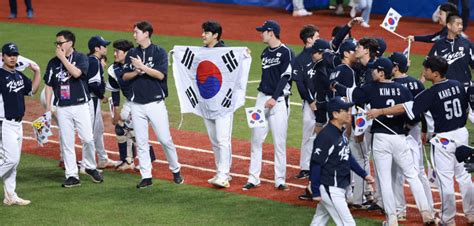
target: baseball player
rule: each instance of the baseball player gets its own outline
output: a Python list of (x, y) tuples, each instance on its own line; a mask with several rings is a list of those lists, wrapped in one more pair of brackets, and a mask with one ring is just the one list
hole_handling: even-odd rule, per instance
[[(409, 128), (408, 135), (412, 136), (414, 142), (408, 143), (410, 147), (414, 165), (418, 172), (418, 176), (423, 185), (423, 188), (430, 207), (433, 207), (433, 199), (430, 184), (425, 173), (424, 160), (424, 153), (421, 138), (421, 126), (419, 122), (413, 121), (415, 122), (410, 122), (405, 125)], [(424, 85), (418, 80), (406, 74), (408, 70), (408, 62), (406, 57), (402, 53), (394, 52), (389, 57), (393, 64), (393, 76), (392, 81), (399, 83), (409, 89), (414, 97), (424, 90)], [(395, 172), (393, 179), (394, 183), (393, 187), (397, 205), (397, 211), (398, 221), (402, 221), (406, 220), (406, 201), (403, 189), (405, 179), (400, 169), (397, 167), (392, 166)]]
[(454, 13), (458, 13), (457, 6), (451, 3), (447, 2), (442, 4), (439, 7), (439, 13), (438, 18), (439, 18), (438, 22), (443, 28), (439, 31), (433, 34), (428, 35), (416, 36), (410, 35), (406, 38), (410, 41), (413, 42), (415, 41), (429, 43), (433, 43), (447, 36), (446, 18), (448, 14)]
[[(230, 186), (229, 182), (230, 178), (229, 174), (232, 160), (231, 138), (232, 134), (233, 118), (233, 114), (232, 112), (217, 118), (203, 118), (213, 150), (215, 159), (216, 169), (216, 174), (207, 182), (218, 187), (226, 188)], [(222, 27), (218, 22), (212, 21), (206, 21), (201, 26), (203, 31), (201, 36), (202, 36), (204, 46), (208, 48), (221, 47), (225, 47), (224, 42), (220, 39), (222, 34)]]
[[(374, 164), (377, 171), (377, 175), (381, 189), (381, 194), (388, 225), (398, 225), (395, 200), (392, 187), (391, 170), (393, 161), (400, 167), (408, 182), (418, 208), (421, 213), (424, 223), (434, 223), (434, 215), (429, 205), (421, 183), (418, 177), (418, 173), (413, 167), (413, 160), (408, 146), (405, 140), (405, 135), (404, 124), (407, 119), (403, 116), (397, 116), (390, 115), (377, 118), (372, 124), (371, 131), (373, 135), (372, 142), (372, 148), (374, 160)], [(368, 65), (372, 70), (373, 82), (367, 83), (361, 87), (351, 88), (347, 88), (340, 84), (336, 83), (337, 92), (340, 94), (345, 94), (349, 100), (359, 105), (369, 104), (373, 108), (380, 108), (406, 102), (412, 100), (413, 98), (409, 90), (402, 85), (391, 81), (393, 65), (390, 60), (382, 57), (378, 59), (372, 64)]]
[(352, 156), (348, 144), (348, 140), (344, 133), (344, 127), (350, 127), (351, 119), (351, 113), (350, 108), (355, 104), (346, 102), (340, 97), (336, 97), (327, 102), (327, 109), (330, 121), (321, 131), (315, 139), (311, 161), (311, 185), (313, 191), (319, 191), (321, 196), (319, 198), (317, 192), (313, 193), (316, 200), (320, 200), (313, 218), (311, 225), (327, 225), (330, 216), (333, 219), (336, 225), (356, 225), (347, 205), (345, 196), (346, 188), (351, 186), (351, 180), (350, 171), (352, 170), (369, 183), (374, 183), (374, 178), (368, 174), (357, 163)]
[(115, 167), (118, 163), (108, 158), (108, 156), (105, 150), (103, 136), (104, 129), (103, 120), (101, 109), (101, 103), (104, 99), (105, 89), (105, 83), (103, 75), (104, 71), (101, 61), (107, 53), (107, 46), (111, 43), (100, 36), (95, 36), (90, 38), (88, 42), (89, 54), (89, 66), (87, 75), (88, 77), (88, 87), (91, 97), (90, 105), (93, 131), (94, 142), (98, 158), (97, 168), (103, 169), (109, 167)]
[(178, 161), (177, 152), (170, 133), (167, 109), (164, 102), (168, 92), (167, 87), (167, 75), (168, 63), (166, 51), (162, 48), (152, 43), (150, 38), (153, 32), (153, 27), (148, 21), (139, 21), (134, 26), (134, 31), (133, 35), (139, 46), (129, 50), (125, 59), (123, 80), (130, 81), (132, 92), (130, 100), (133, 125), (136, 136), (136, 141), (138, 149), (137, 153), (140, 163), (140, 172), (142, 176), (142, 180), (137, 184), (136, 188), (144, 188), (152, 185), (152, 176), (151, 172), (152, 166), (150, 160), (148, 138), (149, 138), (148, 123), (151, 122), (154, 131), (165, 152), (169, 167), (173, 174), (173, 181), (177, 184), (182, 184), (184, 180), (180, 173), (181, 166)]
[(268, 45), (263, 51), (261, 55), (262, 63), (262, 74), (261, 81), (259, 85), (256, 106), (263, 109), (268, 123), (262, 127), (252, 128), (251, 153), (251, 157), (248, 182), (243, 186), (242, 190), (248, 190), (259, 186), (262, 163), (262, 146), (270, 128), (273, 136), (274, 152), (275, 189), (287, 191), (289, 189), (285, 182), (286, 178), (286, 140), (288, 123), (289, 109), (290, 82), (292, 71), (292, 67), (291, 63), (294, 58), (293, 51), (280, 41), (280, 26), (275, 20), (268, 20), (261, 26), (255, 29), (261, 33), (262, 41)]
[(8, 206), (13, 205), (28, 205), (32, 201), (20, 198), (15, 191), (16, 189), (16, 181), (17, 169), (20, 159), (23, 135), (22, 120), (25, 110), (24, 96), (30, 96), (36, 93), (40, 82), (40, 68), (35, 64), (31, 64), (30, 67), (34, 74), (33, 81), (16, 69), (19, 52), (18, 47), (13, 43), (6, 43), (2, 48), (2, 66), (0, 69), (0, 96), (2, 100), (0, 104), (1, 109), (0, 114), (0, 176), (3, 180), (4, 188), (4, 198), (3, 203)]
[(455, 153), (456, 146), (468, 145), (468, 132), (465, 126), (467, 115), (468, 99), (463, 86), (459, 81), (448, 79), (445, 76), (448, 70), (448, 65), (447, 61), (439, 56), (430, 56), (423, 62), (424, 70), (423, 75), (427, 80), (431, 81), (433, 85), (416, 96), (414, 100), (388, 108), (373, 106), (375, 108), (368, 112), (368, 116), (372, 118), (387, 115), (394, 115), (406, 112), (407, 116), (412, 118), (426, 111), (430, 111), (434, 119), (434, 131), (436, 136), (444, 139), (442, 147), (431, 145), (431, 159), (436, 172), (440, 188), (441, 206), (441, 220), (444, 225), (455, 225), (456, 206), (456, 202), (453, 178), (455, 176), (461, 192), (464, 213), (467, 219), (470, 224), (474, 223), (474, 189), (471, 177), (464, 168), (464, 163), (456, 162)]
[(428, 55), (429, 56), (440, 56), (445, 59), (446, 59), (449, 65), (448, 70), (446, 74), (446, 78), (456, 80), (462, 83), (467, 90), (471, 82), (471, 68), (474, 68), (474, 55), (472, 46), (470, 41), (460, 36), (463, 27), (462, 22), (462, 18), (457, 14), (449, 14), (446, 19), (448, 33), (446, 37), (439, 40), (434, 44)]
[(300, 38), (305, 45), (302, 51), (295, 59), (293, 67), (293, 74), (292, 79), (296, 82), (299, 93), (303, 101), (302, 105), (302, 137), (300, 159), (300, 172), (294, 177), (298, 179), (304, 179), (309, 177), (309, 166), (314, 137), (315, 139), (314, 133), (316, 121), (316, 118), (314, 113), (316, 109), (314, 82), (312, 79), (314, 75), (314, 71), (312, 69), (313, 64), (312, 55), (313, 51), (312, 47), (315, 41), (319, 39), (319, 29), (313, 25), (305, 25), (300, 31)]
[(66, 188), (74, 187), (80, 185), (74, 145), (75, 133), (76, 129), (82, 141), (83, 147), (83, 158), (82, 165), (87, 173), (95, 183), (99, 183), (103, 182), (103, 176), (96, 168), (95, 152), (90, 113), (88, 102), (90, 98), (87, 86), (87, 73), (89, 64), (87, 56), (74, 50), (75, 36), (71, 31), (64, 30), (56, 33), (56, 56), (49, 61), (44, 75), (47, 111), (51, 111), (51, 96), (54, 94), (57, 104), (57, 110), (58, 125), (60, 129), (61, 143), (63, 151), (63, 157), (65, 165), (65, 173), (66, 179), (62, 186)]

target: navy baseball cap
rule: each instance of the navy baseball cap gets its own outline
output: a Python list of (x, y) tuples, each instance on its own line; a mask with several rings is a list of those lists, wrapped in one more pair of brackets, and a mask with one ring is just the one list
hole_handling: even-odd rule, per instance
[(462, 162), (472, 157), (474, 157), (474, 149), (470, 147), (465, 145), (460, 145), (462, 146), (457, 147), (455, 151), (455, 156), (458, 162)]
[(392, 62), (395, 67), (396, 64), (399, 68), (401, 72), (406, 72), (408, 69), (408, 62), (406, 57), (404, 54), (397, 52), (393, 52), (389, 57), (389, 58)]
[(329, 49), (330, 49), (330, 45), (328, 41), (321, 39), (319, 39), (315, 41), (312, 47), (312, 53), (314, 53), (318, 52), (319, 53), (324, 52)]
[(346, 110), (353, 106), (355, 104), (351, 102), (345, 102), (343, 98), (344, 97), (337, 96), (331, 99), (330, 99), (326, 106), (327, 106), (327, 111), (331, 119), (332, 117), (332, 112), (338, 112), (342, 109)]
[(2, 54), (5, 54), (10, 56), (17, 55), (15, 56), (19, 55), (19, 51), (17, 45), (14, 43), (7, 43), (3, 45), (2, 50)]
[(387, 58), (383, 57), (379, 58), (374, 62), (369, 64), (368, 63), (368, 67), (374, 69), (379, 69), (384, 71), (385, 75), (391, 75), (392, 73), (393, 65), (391, 60)]
[(263, 25), (259, 27), (256, 28), (256, 30), (260, 32), (269, 31), (273, 31), (275, 35), (279, 35), (280, 33), (280, 26), (276, 21), (272, 20), (266, 20)]
[(387, 46), (387, 45), (384, 39), (382, 38), (375, 38), (375, 39), (377, 42), (379, 46), (379, 47), (377, 51), (377, 57), (381, 57), (386, 50)]
[(356, 43), (352, 40), (346, 40), (340, 45), (339, 50), (339, 52), (342, 56), (344, 52), (355, 51), (356, 47)]
[(110, 44), (111, 42), (104, 39), (103, 37), (99, 36), (93, 36), (93, 37), (89, 39), (88, 43), (88, 47), (90, 51), (93, 51), (95, 47), (106, 46)]

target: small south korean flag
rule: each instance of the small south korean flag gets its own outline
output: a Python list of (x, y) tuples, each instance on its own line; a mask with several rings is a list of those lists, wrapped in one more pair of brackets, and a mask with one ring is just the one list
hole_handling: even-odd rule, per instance
[(355, 126), (354, 135), (357, 136), (364, 134), (364, 133), (368, 127), (368, 126), (372, 124), (372, 120), (368, 119), (367, 115), (362, 110), (358, 110), (357, 114), (355, 116)]
[(386, 15), (385, 19), (384, 20), (381, 25), (381, 27), (391, 32), (395, 32), (396, 29), (400, 19), (401, 19), (402, 16), (396, 11), (392, 8), (390, 8)]
[(455, 151), (456, 145), (454, 141), (454, 140), (443, 137), (437, 135), (431, 139), (430, 142), (433, 145), (437, 148), (440, 149), (445, 150), (449, 150), (453, 152)]
[(251, 107), (249, 108), (245, 108), (247, 119), (248, 124), (249, 128), (263, 127), (264, 126), (266, 121), (264, 111), (262, 108), (255, 107)]

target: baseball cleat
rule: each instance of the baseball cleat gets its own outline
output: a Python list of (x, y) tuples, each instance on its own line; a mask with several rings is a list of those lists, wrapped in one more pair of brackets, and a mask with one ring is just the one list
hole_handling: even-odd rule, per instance
[(304, 179), (309, 178), (309, 170), (302, 170), (294, 177), (297, 179)]
[(94, 169), (85, 169), (85, 171), (91, 178), (94, 183), (102, 183), (104, 179), (103, 180), (103, 176), (98, 170)]
[(397, 214), (397, 219), (399, 222), (403, 222), (407, 220), (406, 215), (402, 214), (398, 215)]
[(311, 194), (309, 194), (305, 192), (305, 193), (298, 196), (298, 199), (302, 200), (306, 200), (311, 201), (312, 199), (312, 198)]
[(62, 185), (62, 187), (66, 188), (70, 188), (82, 185), (80, 184), (80, 180), (74, 177), (68, 177)]
[(210, 182), (212, 185), (223, 188), (227, 188), (231, 186), (230, 185), (228, 181), (226, 180), (221, 180), (217, 178), (216, 178)]
[(5, 197), (3, 201), (3, 204), (9, 206), (15, 205), (24, 206), (28, 205), (32, 202), (30, 200), (26, 200), (19, 197)]
[(366, 210), (368, 209), (370, 205), (358, 204), (354, 204), (350, 205), (350, 208), (358, 210)]
[(116, 161), (109, 159), (105, 159), (107, 160), (99, 160), (98, 165), (97, 163), (97, 168), (100, 169), (111, 168), (116, 167), (122, 163), (120, 161)]
[(312, 12), (308, 12), (306, 9), (303, 9), (299, 10), (293, 11), (293, 17), (299, 17), (310, 16), (314, 14)]
[(260, 184), (255, 185), (255, 184), (249, 182), (245, 184), (242, 188), (242, 190), (246, 191), (260, 186)]
[(133, 162), (131, 163), (127, 163), (129, 162), (125, 161), (123, 162), (115, 168), (119, 171), (134, 170), (135, 166)]
[(184, 183), (184, 179), (181, 175), (179, 170), (177, 173), (173, 173), (173, 180), (175, 184), (182, 184)]
[(211, 184), (212, 184), (212, 180), (213, 182), (216, 178), (216, 176), (211, 177), (213, 178), (208, 179), (208, 183)]
[(285, 191), (289, 191), (290, 190), (288, 186), (285, 184), (281, 184), (275, 188), (278, 190)]
[(152, 186), (153, 182), (152, 184), (152, 178), (146, 178), (142, 179), (139, 183), (139, 184), (136, 185), (136, 188), (140, 189), (145, 188), (151, 186)]

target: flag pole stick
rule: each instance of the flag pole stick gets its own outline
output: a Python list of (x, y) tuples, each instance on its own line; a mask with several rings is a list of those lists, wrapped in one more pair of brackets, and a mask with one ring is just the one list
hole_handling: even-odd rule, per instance
[(407, 38), (397, 33), (386, 28), (381, 24), (379, 26), (393, 34), (405, 40)]
[(411, 41), (409, 38), (408, 43), (408, 47), (407, 58), (409, 61), (410, 55), (411, 45)]

